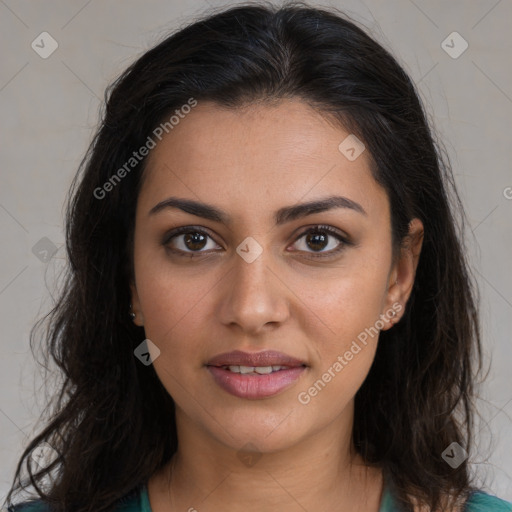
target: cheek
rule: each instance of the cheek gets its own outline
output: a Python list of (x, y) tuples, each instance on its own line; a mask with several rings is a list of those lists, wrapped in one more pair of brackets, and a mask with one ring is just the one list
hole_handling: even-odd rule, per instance
[(204, 332), (204, 324), (207, 313), (208, 292), (213, 285), (206, 276), (196, 272), (192, 273), (178, 269), (171, 270), (171, 266), (157, 259), (149, 260), (145, 264), (141, 258), (141, 265), (137, 273), (137, 289), (144, 315), (144, 327), (146, 336), (158, 346), (164, 359), (177, 359), (181, 353), (199, 348), (190, 342), (191, 339), (200, 340), (204, 337), (200, 335), (201, 327)]
[(334, 412), (340, 412), (355, 395), (367, 376), (375, 355), (379, 332), (381, 325), (376, 325), (381, 311), (383, 278), (379, 273), (367, 271), (361, 274), (354, 272), (350, 276), (332, 283), (316, 296), (309, 294), (308, 300), (309, 304), (315, 304), (315, 311), (327, 328), (313, 329), (309, 326), (308, 334), (315, 357), (311, 375), (299, 390), (302, 394), (297, 397), (300, 403), (308, 405), (303, 413), (312, 418), (328, 420)]
[(320, 319), (325, 326), (325, 335), (336, 347), (341, 342), (346, 342), (355, 337), (366, 328), (372, 327), (379, 318), (385, 296), (387, 279), (387, 268), (383, 265), (374, 263), (370, 265), (360, 265), (356, 267), (348, 267), (336, 277), (323, 281), (320, 287), (318, 282), (313, 286), (301, 285), (303, 290), (317, 290), (314, 292), (310, 291), (302, 294), (303, 300), (308, 309)]
[(196, 373), (201, 367), (204, 362), (202, 345), (207, 343), (204, 335), (205, 311), (206, 301), (204, 297), (205, 293), (192, 285), (189, 280), (181, 279), (165, 279), (158, 274), (155, 279), (150, 279), (144, 283), (141, 299), (144, 305), (144, 327), (146, 337), (156, 344), (160, 351), (159, 357), (154, 360), (154, 368), (160, 380), (169, 393), (177, 403), (185, 403), (190, 400), (190, 394), (189, 383), (194, 381), (197, 377)]

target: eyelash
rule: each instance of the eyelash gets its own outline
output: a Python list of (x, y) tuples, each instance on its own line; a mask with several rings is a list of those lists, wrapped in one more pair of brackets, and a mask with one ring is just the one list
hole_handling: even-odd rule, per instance
[[(340, 253), (347, 247), (354, 244), (332, 227), (324, 225), (316, 225), (305, 230), (295, 239), (295, 243), (306, 235), (312, 233), (326, 233), (332, 236), (341, 242), (337, 248), (323, 253), (306, 252), (314, 259), (332, 257)], [(205, 235), (212, 239), (214, 238), (203, 228), (197, 228), (194, 226), (184, 226), (175, 229), (170, 232), (165, 234), (162, 243), (168, 251), (179, 256), (192, 258), (201, 257), (207, 251), (184, 251), (180, 249), (175, 249), (168, 246), (172, 239), (182, 234), (193, 234), (197, 233)]]

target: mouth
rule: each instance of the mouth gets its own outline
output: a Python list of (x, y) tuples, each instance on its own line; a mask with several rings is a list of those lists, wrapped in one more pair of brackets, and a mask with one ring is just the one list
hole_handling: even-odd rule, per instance
[(222, 369), (227, 370), (234, 373), (245, 375), (267, 375), (278, 371), (287, 370), (294, 367), (281, 365), (263, 366), (243, 366), (231, 365), (229, 366), (221, 366)]
[(264, 368), (281, 366), (288, 367), (306, 366), (306, 362), (280, 352), (268, 350), (254, 353), (245, 352), (236, 350), (231, 352), (219, 354), (208, 361), (207, 366), (226, 367)]
[(223, 390), (237, 397), (249, 399), (260, 399), (276, 395), (289, 387), (300, 377), (307, 367), (305, 362), (282, 353), (274, 351), (268, 351), (256, 353), (249, 353), (238, 351), (234, 351), (218, 355), (210, 360), (206, 365), (214, 380)]

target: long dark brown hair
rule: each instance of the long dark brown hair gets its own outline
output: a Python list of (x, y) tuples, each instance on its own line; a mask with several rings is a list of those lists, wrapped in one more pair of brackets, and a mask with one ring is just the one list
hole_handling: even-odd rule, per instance
[[(394, 57), (345, 14), (296, 2), (277, 7), (258, 1), (209, 14), (173, 34), (142, 55), (107, 90), (101, 124), (73, 182), (67, 204), (66, 231), (67, 271), (62, 290), (52, 311), (35, 325), (30, 335), (31, 350), (39, 323), (49, 321), (42, 340), (47, 364), (50, 356), (61, 371), (62, 385), (54, 403), (46, 409), (45, 426), (23, 451), (7, 499), (30, 484), (58, 512), (104, 512), (118, 499), (139, 487), (171, 458), (177, 448), (173, 402), (152, 368), (137, 361), (133, 351), (145, 337), (143, 328), (135, 326), (129, 317), (130, 280), (133, 276), (133, 238), (135, 209), (146, 158), (139, 162), (102, 197), (99, 191), (147, 140), (159, 124), (192, 98), (199, 102), (209, 100), (228, 108), (283, 98), (299, 98), (362, 139), (373, 159), (371, 174), (389, 195), (394, 248), (398, 249), (408, 231), (408, 222), (417, 216), (424, 224), (424, 240), (413, 289), (402, 320), (390, 330), (381, 332), (375, 359), (366, 380), (356, 394), (353, 438), (356, 448), (368, 463), (384, 468), (403, 510), (413, 510), (411, 497), (437, 511), (446, 496), (466, 497), (473, 489), (467, 459), (454, 469), (441, 456), (454, 441), (471, 454), (474, 431), (474, 386), (482, 365), (479, 319), (477, 315), (478, 293), (465, 256), (464, 237), (464, 212), (445, 150), (434, 136), (415, 86)], [(53, 447), (57, 456), (45, 469), (37, 468), (29, 455), (45, 441)], [(20, 480), (23, 463), (30, 479)], [(42, 485), (51, 475), (51, 484)]]

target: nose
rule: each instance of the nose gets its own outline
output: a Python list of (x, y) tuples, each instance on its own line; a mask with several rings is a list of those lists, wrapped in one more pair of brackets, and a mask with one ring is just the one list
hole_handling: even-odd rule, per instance
[(237, 326), (242, 331), (248, 334), (260, 334), (269, 328), (275, 328), (288, 319), (290, 299), (293, 294), (273, 269), (271, 250), (265, 249), (255, 260), (249, 263), (237, 254), (233, 255), (232, 269), (225, 277), (220, 288), (220, 303), (218, 316), (223, 324), (230, 327)]

